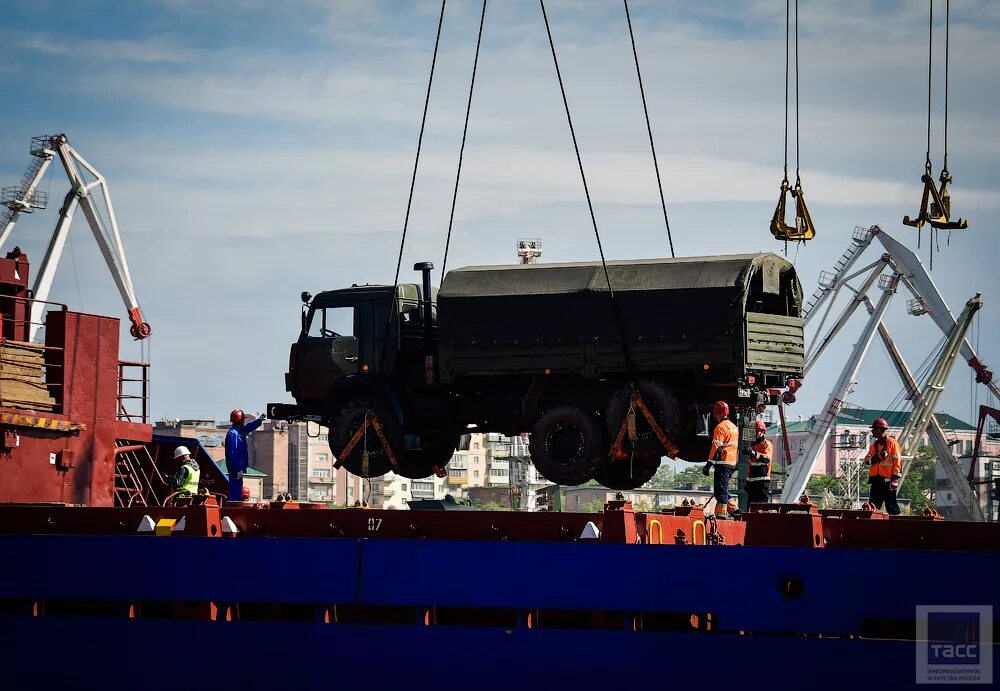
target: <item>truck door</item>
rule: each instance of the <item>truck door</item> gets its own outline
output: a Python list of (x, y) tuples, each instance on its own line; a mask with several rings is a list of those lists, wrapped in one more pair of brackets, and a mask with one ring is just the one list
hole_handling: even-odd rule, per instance
[(301, 338), (301, 344), (298, 350), (298, 370), (309, 374), (299, 379), (300, 398), (322, 399), (335, 381), (343, 376), (358, 373), (357, 307), (353, 306), (317, 307), (312, 312), (306, 331)]

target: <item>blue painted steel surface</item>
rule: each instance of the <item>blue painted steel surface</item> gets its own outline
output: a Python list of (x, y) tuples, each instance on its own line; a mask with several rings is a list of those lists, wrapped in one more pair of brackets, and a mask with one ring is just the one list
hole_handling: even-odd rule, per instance
[[(35, 536), (0, 536), (0, 553), (17, 556), (17, 564), (0, 572), (0, 600), (177, 601), (413, 606), (413, 617), (396, 624), (267, 621), (212, 622), (106, 616), (8, 616), (0, 620), (0, 655), (6, 688), (178, 688), (183, 677), (183, 688), (327, 688), (347, 682), (363, 682), (367, 688), (440, 686), (439, 671), (473, 689), (593, 688), (610, 684), (716, 684), (719, 672), (738, 681), (751, 667), (775, 670), (781, 688), (798, 679), (811, 688), (906, 688), (914, 683), (914, 642), (803, 636), (801, 632), (858, 634), (864, 620), (915, 620), (915, 605), (967, 604), (1000, 606), (1000, 596), (994, 588), (956, 588), (956, 582), (981, 583), (977, 575), (998, 573), (1000, 555), (993, 553), (746, 547), (644, 546), (614, 544), (292, 538), (223, 538), (123, 536)], [(618, 630), (526, 628), (526, 612), (535, 608), (586, 611), (713, 613), (713, 632), (633, 631), (629, 615)], [(518, 627), (423, 625), (419, 607), (433, 606), (516, 609)], [(223, 649), (244, 651), (239, 665), (219, 665)], [(779, 594), (790, 578), (802, 592), (792, 599)], [(185, 660), (183, 672), (171, 668), (178, 655)]]
[[(915, 643), (895, 641), (607, 631), (360, 625), (266, 622), (205, 622), (110, 619), (49, 619), (23, 620), (0, 628), (0, 656), (3, 660), (5, 689), (71, 689), (75, 691), (168, 690), (341, 689), (350, 684), (359, 689), (454, 689), (502, 690), (730, 688), (749, 689), (892, 689), (925, 688), (915, 686)], [(222, 665), (224, 651), (240, 651), (235, 662)]]
[(0, 554), (16, 555), (21, 566), (0, 573), (0, 598), (126, 600), (315, 603), (353, 602), (358, 586), (358, 540), (124, 536), (35, 536), (0, 536)]

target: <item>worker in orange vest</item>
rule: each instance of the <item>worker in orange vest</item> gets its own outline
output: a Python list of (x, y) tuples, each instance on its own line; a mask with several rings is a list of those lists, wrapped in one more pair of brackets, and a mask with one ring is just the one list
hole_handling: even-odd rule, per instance
[(717, 519), (729, 519), (729, 505), (730, 497), (728, 485), (737, 467), (739, 434), (736, 425), (728, 419), (729, 405), (723, 401), (717, 401), (713, 407), (713, 416), (716, 423), (714, 430), (709, 460), (703, 468), (703, 473), (707, 476), (714, 465), (714, 496), (716, 500), (715, 515)]
[(887, 513), (894, 515), (900, 514), (896, 494), (901, 478), (901, 448), (897, 440), (887, 435), (888, 425), (886, 419), (878, 418), (872, 423), (872, 433), (875, 438), (864, 460), (869, 465), (870, 501), (879, 511), (885, 503)]
[(748, 445), (744, 450), (749, 458), (747, 476), (745, 486), (749, 503), (768, 503), (770, 495), (771, 463), (773, 456), (773, 443), (765, 438), (767, 426), (763, 420), (757, 420), (755, 424), (756, 437), (752, 444)]

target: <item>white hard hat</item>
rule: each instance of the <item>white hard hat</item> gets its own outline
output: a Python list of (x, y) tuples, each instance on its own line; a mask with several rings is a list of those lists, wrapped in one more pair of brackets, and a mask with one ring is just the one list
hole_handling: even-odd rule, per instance
[(185, 446), (178, 446), (175, 450), (173, 456), (175, 460), (181, 457), (186, 455), (190, 456), (191, 454), (190, 450)]

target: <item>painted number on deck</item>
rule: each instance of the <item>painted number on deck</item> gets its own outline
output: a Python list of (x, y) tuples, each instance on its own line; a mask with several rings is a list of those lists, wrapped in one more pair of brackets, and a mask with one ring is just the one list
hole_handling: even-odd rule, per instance
[(379, 518), (372, 517), (368, 519), (368, 530), (372, 532), (378, 531), (380, 529), (383, 519)]

